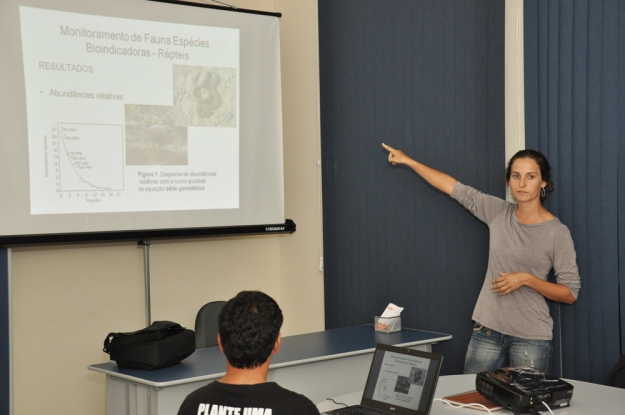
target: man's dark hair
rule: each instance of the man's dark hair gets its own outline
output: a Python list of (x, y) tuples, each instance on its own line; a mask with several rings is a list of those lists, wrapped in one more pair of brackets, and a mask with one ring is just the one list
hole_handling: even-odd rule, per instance
[(282, 311), (278, 305), (270, 296), (258, 291), (242, 291), (224, 305), (218, 317), (218, 328), (222, 346), (227, 359), (232, 366), (242, 369), (250, 369), (262, 365), (270, 356), (280, 331), (283, 321)]

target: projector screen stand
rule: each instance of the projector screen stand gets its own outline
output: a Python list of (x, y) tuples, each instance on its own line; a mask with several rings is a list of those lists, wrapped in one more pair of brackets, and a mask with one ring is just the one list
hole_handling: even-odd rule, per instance
[(143, 246), (144, 250), (144, 264), (145, 286), (145, 297), (146, 319), (146, 327), (151, 325), (151, 312), (150, 279), (150, 271), (149, 248), (152, 242), (145, 240), (143, 241), (138, 241), (138, 246)]

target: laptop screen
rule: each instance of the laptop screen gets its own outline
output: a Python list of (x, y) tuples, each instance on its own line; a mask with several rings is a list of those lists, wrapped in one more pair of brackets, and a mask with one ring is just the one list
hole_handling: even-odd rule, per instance
[(442, 361), (442, 355), (405, 348), (378, 344), (374, 356), (361, 403), (362, 406), (401, 415), (427, 415), (430, 410), (436, 388)]

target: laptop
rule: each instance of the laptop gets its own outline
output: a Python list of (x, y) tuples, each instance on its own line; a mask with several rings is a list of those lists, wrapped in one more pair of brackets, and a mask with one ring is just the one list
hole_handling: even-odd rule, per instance
[(390, 414), (401, 415), (429, 415), (440, 372), (443, 357), (442, 355), (401, 347), (377, 344), (360, 405), (337, 409), (326, 413), (334, 415), (357, 413), (386, 415)]

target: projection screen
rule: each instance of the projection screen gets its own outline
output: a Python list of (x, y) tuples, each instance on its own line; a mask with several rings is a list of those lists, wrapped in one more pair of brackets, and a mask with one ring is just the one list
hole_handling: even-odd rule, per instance
[(141, 0), (109, 0), (100, 2), (5, 0), (0, 7), (0, 97), (1, 138), (0, 143), (0, 244), (138, 238), (144, 235), (177, 236), (210, 234), (215, 227), (218, 233), (238, 233), (237, 229), (285, 232), (284, 202), (279, 37), (279, 19), (276, 15), (245, 13)]

